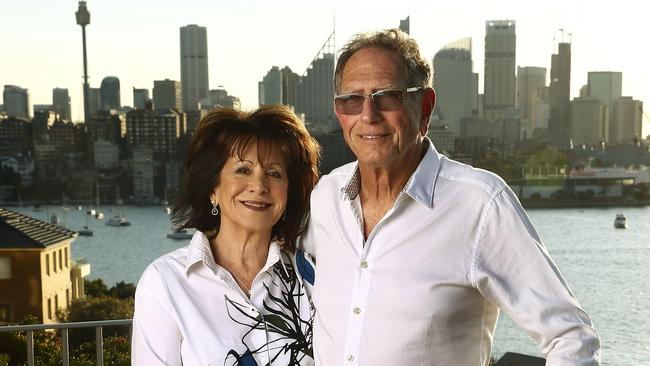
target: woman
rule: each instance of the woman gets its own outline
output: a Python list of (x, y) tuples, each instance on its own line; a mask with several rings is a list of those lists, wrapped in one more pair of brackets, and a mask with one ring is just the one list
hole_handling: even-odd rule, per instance
[(132, 364), (141, 365), (313, 365), (313, 356), (311, 346), (313, 308), (305, 290), (313, 283), (313, 269), (301, 253), (295, 253), (295, 243), (302, 230), (311, 190), (317, 181), (317, 164), (320, 148), (293, 112), (285, 106), (269, 105), (250, 113), (221, 109), (207, 114), (200, 122), (190, 146), (186, 167), (186, 187), (184, 195), (173, 211), (173, 222), (180, 227), (197, 229), (189, 245), (158, 258), (146, 268), (137, 286), (133, 324)]

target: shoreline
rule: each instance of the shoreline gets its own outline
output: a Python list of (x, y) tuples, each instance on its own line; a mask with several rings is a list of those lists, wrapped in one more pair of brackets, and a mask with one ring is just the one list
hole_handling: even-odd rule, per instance
[(650, 201), (572, 201), (568, 201), (560, 202), (556, 201), (550, 202), (546, 202), (537, 200), (533, 201), (527, 200), (519, 200), (525, 209), (530, 209), (555, 208), (559, 209), (570, 208), (600, 208), (623, 207), (641, 207), (650, 206)]

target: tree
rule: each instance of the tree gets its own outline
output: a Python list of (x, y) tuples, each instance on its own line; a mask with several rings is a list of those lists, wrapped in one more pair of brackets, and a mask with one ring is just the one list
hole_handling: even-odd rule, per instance
[(100, 297), (107, 296), (109, 293), (107, 286), (104, 283), (102, 279), (96, 279), (94, 280), (85, 280), (84, 291), (87, 296), (96, 297)]
[[(66, 322), (75, 322), (107, 320), (132, 319), (134, 308), (134, 299), (121, 299), (110, 297), (87, 297), (73, 301), (65, 311), (57, 313), (58, 317)], [(95, 330), (83, 328), (69, 332), (71, 346), (78, 346), (85, 342), (89, 342), (94, 344), (95, 334)], [(117, 327), (104, 327), (103, 331), (105, 336), (122, 336), (128, 339), (130, 332), (130, 328), (122, 325)]]

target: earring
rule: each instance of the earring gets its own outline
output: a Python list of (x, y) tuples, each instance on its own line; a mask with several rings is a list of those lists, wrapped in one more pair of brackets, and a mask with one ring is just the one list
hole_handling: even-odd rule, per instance
[(212, 202), (213, 207), (211, 211), (211, 213), (214, 217), (215, 216), (219, 215), (219, 211), (218, 204), (216, 202)]
[(286, 210), (283, 214), (281, 219), (283, 223), (286, 222), (287, 219), (286, 214)]

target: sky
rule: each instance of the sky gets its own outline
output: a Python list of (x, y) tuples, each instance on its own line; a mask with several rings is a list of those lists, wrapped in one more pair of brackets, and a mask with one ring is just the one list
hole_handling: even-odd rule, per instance
[[(122, 105), (132, 105), (132, 87), (153, 89), (153, 81), (168, 78), (180, 81), (179, 28), (190, 23), (207, 27), (210, 90), (223, 86), (230, 94), (240, 97), (243, 110), (257, 108), (257, 84), (272, 66), (288, 66), (299, 75), (303, 73), (334, 29), (337, 50), (355, 33), (399, 26), (399, 20), (410, 16), (411, 34), (419, 43), (422, 53), (430, 62), (439, 49), (460, 38), (473, 37), (473, 70), (479, 73), (482, 92), (485, 21), (505, 19), (516, 21), (517, 43), (516, 65), (545, 67), (549, 76), (551, 55), (561, 39), (572, 42), (572, 66), (571, 97), (577, 97), (581, 86), (586, 84), (588, 71), (619, 71), (623, 73), (623, 94), (645, 102), (645, 110), (650, 110), (650, 73), (646, 67), (650, 54), (650, 30), (645, 24), (649, 19), (636, 0), (620, 0), (615, 2), (602, 0), (492, 1), (471, 0), (435, 1), (334, 0), (324, 1), (300, 0), (249, 0), (227, 1), (203, 0), (88, 0), (87, 5), (91, 15), (91, 24), (86, 27), (90, 85), (97, 88), (105, 76), (116, 76), (120, 79)], [(81, 31), (75, 20), (77, 0), (3, 0), (0, 9), (3, 19), (0, 23), (0, 85), (10, 84), (28, 88), (32, 104), (51, 104), (53, 87), (68, 88), (72, 101), (72, 114), (75, 121), (83, 116), (82, 83), (83, 69)], [(650, 134), (650, 112), (644, 120), (644, 136)]]

